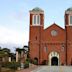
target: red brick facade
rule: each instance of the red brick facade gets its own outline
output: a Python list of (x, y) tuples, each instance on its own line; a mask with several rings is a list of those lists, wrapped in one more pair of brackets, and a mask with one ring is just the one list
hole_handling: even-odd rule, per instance
[[(45, 62), (46, 60), (46, 64), (50, 65), (54, 65), (55, 62), (57, 62), (56, 65), (71, 65), (72, 61), (72, 26), (69, 25), (69, 15), (72, 14), (72, 13), (67, 13), (68, 11), (65, 12), (65, 29), (64, 29), (60, 27), (56, 24), (55, 23), (53, 24), (49, 27), (45, 29), (44, 28), (44, 11), (40, 10), (37, 8), (36, 12), (34, 9), (30, 11), (30, 28), (29, 32), (30, 30), (29, 35), (29, 44), (30, 52), (29, 50), (30, 57), (32, 60), (36, 59), (38, 60), (38, 64), (42, 64), (44, 60)], [(38, 25), (33, 25), (33, 15), (39, 15), (40, 17), (40, 24)]]

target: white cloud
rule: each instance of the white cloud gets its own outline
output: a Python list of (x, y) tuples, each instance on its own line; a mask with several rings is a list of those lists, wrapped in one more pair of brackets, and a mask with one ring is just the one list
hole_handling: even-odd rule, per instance
[(29, 36), (27, 31), (24, 32), (24, 33), (17, 31), (7, 28), (0, 26), (0, 43), (10, 43), (8, 42), (12, 43), (24, 45), (28, 43), (28, 37), (29, 39), (28, 35)]

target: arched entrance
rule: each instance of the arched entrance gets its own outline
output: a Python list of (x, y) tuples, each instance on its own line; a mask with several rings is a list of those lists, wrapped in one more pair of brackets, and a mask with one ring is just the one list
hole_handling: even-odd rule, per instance
[(34, 64), (37, 65), (38, 65), (38, 58), (36, 56), (34, 59)]
[(51, 60), (51, 65), (58, 65), (58, 58), (56, 57), (52, 57)]
[(50, 66), (55, 65), (59, 65), (59, 53), (55, 52), (51, 52), (49, 55), (49, 63), (48, 63)]

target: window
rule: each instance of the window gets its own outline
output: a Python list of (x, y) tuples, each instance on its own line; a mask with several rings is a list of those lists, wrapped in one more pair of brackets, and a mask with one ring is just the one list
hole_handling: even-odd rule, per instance
[(48, 52), (48, 49), (45, 45), (44, 50), (44, 52)]
[(33, 25), (40, 25), (40, 16), (38, 15), (34, 15), (33, 18)]
[(52, 30), (51, 33), (52, 36), (57, 36), (58, 32), (56, 30)]
[(70, 16), (70, 24), (72, 24), (72, 16)]
[(62, 45), (61, 51), (64, 51), (64, 45)]
[(36, 24), (36, 15), (34, 15), (34, 24)]
[(37, 19), (37, 23), (38, 25), (40, 20), (38, 19), (40, 19), (38, 14)]

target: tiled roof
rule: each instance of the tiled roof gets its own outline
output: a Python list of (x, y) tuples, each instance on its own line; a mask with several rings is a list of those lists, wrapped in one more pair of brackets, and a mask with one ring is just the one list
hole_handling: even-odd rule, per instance
[(32, 11), (36, 11), (36, 12), (40, 11), (44, 11), (40, 8), (38, 7), (34, 7), (36, 8), (32, 9)]

